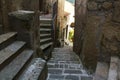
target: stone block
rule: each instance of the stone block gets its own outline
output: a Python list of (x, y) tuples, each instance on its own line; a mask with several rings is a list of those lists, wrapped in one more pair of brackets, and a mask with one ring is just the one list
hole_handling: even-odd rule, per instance
[(97, 10), (98, 8), (96, 7), (98, 7), (96, 2), (95, 1), (91, 1), (87, 4), (88, 10)]
[(58, 75), (54, 74), (52, 74), (48, 77), (51, 79), (62, 79), (60, 80), (64, 79), (64, 76), (62, 75), (56, 74)]
[(111, 2), (104, 2), (102, 6), (104, 9), (108, 10), (112, 8), (113, 6)]
[(48, 73), (53, 74), (62, 74), (62, 69), (48, 69)]
[(81, 75), (81, 80), (93, 80), (93, 78), (92, 77), (82, 76)]
[(114, 21), (119, 22), (120, 22), (120, 0), (119, 0), (115, 2), (114, 5), (113, 18)]
[(65, 76), (65, 79), (68, 80), (80, 80), (79, 77), (79, 76), (72, 75), (69, 75)]
[(63, 72), (66, 74), (82, 74), (81, 70), (75, 70), (67, 69)]

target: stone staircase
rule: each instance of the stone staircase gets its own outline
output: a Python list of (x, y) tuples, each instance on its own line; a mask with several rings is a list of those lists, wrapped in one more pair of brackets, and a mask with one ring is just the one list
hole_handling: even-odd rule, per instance
[[(47, 72), (46, 66), (46, 62), (40, 58), (33, 58), (34, 51), (30, 49), (27, 49), (26, 44), (26, 42), (16, 40), (17, 34), (16, 32), (11, 32), (4, 34), (0, 35), (0, 80), (38, 80), (38, 79), (42, 80), (46, 80)], [(45, 72), (46, 70), (46, 74)]]
[(48, 62), (47, 64), (48, 66), (48, 76), (47, 80), (92, 80), (92, 75), (87, 74), (87, 73), (83, 67), (79, 58), (72, 50), (72, 48), (66, 47), (62, 48), (55, 48), (53, 52), (52, 53), (53, 56), (52, 57)]
[(51, 52), (53, 43), (52, 40), (52, 34), (51, 36), (52, 32), (52, 18), (49, 18), (44, 16), (40, 16), (40, 44), (41, 46), (40, 47), (44, 53), (44, 54), (46, 57), (46, 58), (50, 56), (49, 52), (50, 53)]
[(93, 80), (120, 80), (120, 59), (118, 57), (114, 56), (112, 56), (110, 62), (111, 63), (99, 62), (98, 62), (95, 75)]

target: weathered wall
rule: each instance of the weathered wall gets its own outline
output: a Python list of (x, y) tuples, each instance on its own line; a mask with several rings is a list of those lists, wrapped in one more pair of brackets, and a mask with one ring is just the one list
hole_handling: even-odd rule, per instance
[(18, 10), (33, 10), (34, 12), (35, 6), (34, 4), (36, 4), (36, 1), (32, 0), (0, 0), (0, 15), (3, 17), (0, 17), (0, 25), (2, 22), (3, 26), (3, 31), (5, 32), (9, 32), (10, 31), (9, 28), (10, 30), (9, 25), (10, 24), (8, 20), (8, 16), (9, 12), (15, 11)]
[(2, 20), (2, 11), (1, 4), (1, 0), (0, 2), (0, 33), (1, 35), (3, 31)]
[(62, 35), (62, 31), (64, 27), (64, 8), (65, 0), (58, 0), (58, 11), (57, 18), (59, 30), (59, 38), (60, 40), (63, 36)]
[(34, 4), (36, 4), (34, 0), (6, 0), (7, 4), (7, 7), (10, 13), (10, 11), (23, 10), (34, 10)]
[[(80, 55), (85, 66), (89, 69), (95, 70), (96, 64), (98, 60), (100, 61), (109, 62), (110, 56), (113, 55), (119, 55), (120, 51), (120, 0), (87, 0), (87, 3), (83, 2), (86, 0), (76, 0), (76, 28), (75, 37), (74, 50), (75, 51)], [(85, 17), (82, 16), (85, 15), (86, 15), (86, 19)], [(86, 20), (84, 23), (84, 17)], [(83, 7), (86, 5), (88, 7)], [(87, 9), (86, 11), (84, 10)], [(84, 12), (86, 13), (83, 13)]]
[(1, 0), (0, 2), (0, 24), (2, 24), (2, 13), (1, 4)]
[[(41, 54), (40, 49), (40, 36), (39, 27), (40, 29), (39, 24), (39, 13), (40, 15), (39, 10), (39, 0), (23, 0), (23, 2), (19, 1), (20, 0), (14, 0), (13, 3), (14, 5), (15, 3), (15, 1), (18, 1), (18, 5), (15, 5), (15, 9), (14, 7), (10, 8), (12, 9), (12, 11), (21, 9), (24, 10), (28, 10), (28, 11), (27, 15), (26, 12), (21, 14), (18, 12), (13, 12), (12, 15), (9, 15), (9, 20), (11, 24), (10, 23), (10, 28), (13, 32), (14, 31), (18, 32), (18, 40), (21, 40), (27, 42), (27, 47), (30, 48), (34, 49), (35, 53), (36, 53), (35, 56), (40, 57)], [(31, 11), (32, 11), (35, 13), (31, 14), (31, 12), (30, 12), (30, 14), (29, 15), (29, 11)], [(20, 16), (22, 17), (19, 17)]]
[(47, 13), (52, 13), (53, 4), (58, 0), (40, 0), (40, 6), (39, 4), (40, 8), (40, 11)]
[(2, 21), (1, 22), (3, 26), (3, 30), (4, 32), (8, 32), (9, 31), (9, 27), (7, 26), (9, 26), (8, 17), (8, 13), (7, 4), (6, 0), (0, 0), (1, 12), (1, 14), (2, 18), (1, 16)]

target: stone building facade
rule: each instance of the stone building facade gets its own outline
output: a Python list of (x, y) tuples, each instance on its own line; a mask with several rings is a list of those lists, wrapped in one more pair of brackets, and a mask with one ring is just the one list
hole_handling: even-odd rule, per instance
[[(2, 26), (4, 33), (14, 31), (14, 32), (18, 32), (18, 37), (19, 35), (18, 39), (24, 41), (28, 42), (28, 44), (29, 48), (30, 48), (34, 49), (37, 54), (38, 54), (37, 51), (38, 53), (39, 45), (40, 41), (39, 40), (40, 35), (39, 32), (39, 0), (33, 0), (35, 1), (31, 0), (0, 0), (0, 6), (1, 4), (0, 8), (1, 12), (0, 13), (2, 17), (0, 17), (0, 24), (4, 25)], [(32, 15), (31, 16), (31, 12), (30, 12), (30, 16), (28, 11), (33, 11)], [(23, 11), (18, 11), (18, 10), (22, 10)]]
[(78, 55), (80, 55), (85, 66), (89, 69), (95, 70), (95, 69), (97, 62), (97, 61), (108, 62), (110, 61), (110, 57), (114, 55), (115, 56), (119, 56), (120, 50), (120, 0), (76, 0), (76, 22), (75, 34), (74, 51), (78, 53)]

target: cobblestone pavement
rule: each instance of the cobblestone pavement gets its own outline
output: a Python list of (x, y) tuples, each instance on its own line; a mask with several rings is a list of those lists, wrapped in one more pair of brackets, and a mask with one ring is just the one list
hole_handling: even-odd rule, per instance
[(65, 47), (63, 48), (55, 48), (53, 52), (52, 53), (52, 58), (48, 61), (47, 65), (48, 63), (48, 76), (47, 80), (92, 80), (92, 76), (87, 74), (88, 73), (84, 70), (80, 60), (78, 56), (73, 52), (71, 47)]

